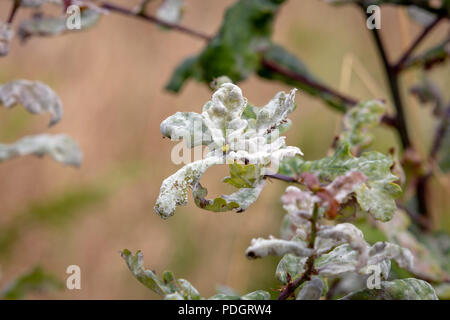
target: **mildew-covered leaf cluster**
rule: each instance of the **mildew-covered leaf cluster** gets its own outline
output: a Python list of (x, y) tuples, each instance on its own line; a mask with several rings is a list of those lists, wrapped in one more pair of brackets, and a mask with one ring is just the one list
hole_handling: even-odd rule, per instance
[[(275, 174), (279, 163), (284, 158), (302, 154), (299, 148), (285, 145), (285, 137), (278, 135), (282, 126), (285, 130), (289, 123), (287, 115), (294, 110), (295, 89), (288, 94), (282, 92), (278, 93), (266, 106), (259, 108), (248, 104), (239, 87), (231, 83), (224, 83), (214, 93), (211, 100), (206, 103), (201, 114), (192, 112), (184, 113), (179, 112), (168, 118), (161, 123), (161, 131), (164, 136), (174, 140), (183, 139), (189, 148), (207, 145), (207, 152), (203, 158), (187, 164), (170, 177), (163, 181), (158, 199), (155, 206), (155, 210), (161, 217), (166, 218), (173, 214), (177, 206), (183, 205), (187, 203), (189, 189), (193, 189), (193, 194), (196, 205), (204, 209), (212, 211), (244, 211), (256, 200), (265, 184), (264, 175), (274, 169)], [(239, 188), (237, 192), (214, 199), (206, 199), (207, 190), (200, 185), (199, 181), (205, 171), (212, 166), (229, 164), (231, 176), (224, 179), (225, 182)]]

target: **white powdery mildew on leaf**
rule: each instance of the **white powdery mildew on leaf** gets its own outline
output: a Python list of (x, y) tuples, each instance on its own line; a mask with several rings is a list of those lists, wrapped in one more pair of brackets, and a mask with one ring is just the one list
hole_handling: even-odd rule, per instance
[(281, 240), (272, 237), (268, 239), (260, 238), (252, 239), (250, 246), (246, 251), (246, 256), (249, 258), (262, 258), (271, 255), (281, 256), (286, 254), (291, 253), (299, 257), (307, 257), (313, 255), (313, 250), (309, 248), (305, 247), (304, 242), (295, 241), (291, 241)]
[(21, 6), (24, 7), (28, 7), (37, 8), (46, 3), (54, 4), (58, 5), (62, 5), (63, 4), (62, 0), (21, 0)]
[(368, 257), (367, 245), (364, 239), (364, 236), (361, 230), (360, 230), (352, 224), (348, 223), (344, 223), (333, 226), (323, 226), (317, 233), (315, 244), (317, 254), (322, 254), (339, 245), (345, 243), (349, 244), (350, 247), (358, 252), (358, 265), (362, 266), (366, 264)]
[(9, 54), (11, 41), (14, 35), (14, 31), (8, 23), (4, 23), (0, 20), (0, 56), (5, 56)]
[(381, 281), (381, 289), (364, 289), (359, 291), (353, 292), (342, 298), (342, 300), (439, 300), (434, 289), (430, 284), (425, 281), (413, 278), (408, 278), (406, 279), (399, 279), (391, 281)]
[(405, 269), (411, 271), (413, 267), (414, 259), (412, 253), (407, 249), (395, 244), (387, 242), (377, 242), (370, 248), (369, 253), (369, 259), (368, 264), (376, 264), (385, 260), (395, 260), (400, 267)]
[(301, 289), (297, 295), (297, 300), (319, 300), (323, 293), (323, 288), (324, 290), (325, 285), (322, 279), (318, 277), (314, 277), (313, 279), (305, 283), (305, 284)]
[(337, 177), (333, 182), (329, 184), (326, 188), (333, 196), (339, 203), (343, 203), (349, 195), (355, 191), (357, 187), (364, 183), (368, 180), (366, 176), (362, 173), (358, 171), (351, 171), (345, 175)]
[(160, 6), (157, 11), (157, 17), (161, 20), (165, 22), (173, 24), (177, 24), (180, 23), (183, 15), (184, 5), (184, 1), (182, 0), (164, 0), (162, 4)]
[(51, 119), (49, 126), (53, 125), (60, 121), (63, 113), (62, 104), (56, 93), (48, 86), (40, 82), (25, 80), (16, 80), (3, 84), (5, 85), (0, 85), (0, 102), (7, 108), (11, 108), (18, 104), (23, 105), (26, 110), (33, 114), (39, 114), (47, 112), (51, 113)]
[(79, 166), (82, 160), (82, 154), (77, 144), (69, 137), (63, 134), (55, 135), (42, 134), (40, 135), (25, 137), (18, 141), (12, 144), (0, 144), (0, 162), (19, 156), (28, 155), (44, 156), (46, 154), (50, 155), (53, 159), (66, 165)]
[(344, 244), (337, 247), (329, 253), (321, 256), (316, 262), (315, 266), (321, 276), (334, 276), (349, 272), (359, 272), (362, 274), (370, 273), (369, 266), (377, 265), (380, 267), (383, 277), (386, 278), (390, 270), (390, 260), (395, 260), (401, 267), (411, 271), (413, 264), (413, 259), (412, 255), (408, 249), (402, 248), (395, 244), (384, 242), (377, 242), (371, 248), (367, 243), (367, 257), (364, 265), (361, 265), (361, 261), (359, 251), (355, 250), (348, 244)]
[(164, 180), (160, 189), (160, 193), (154, 208), (155, 212), (159, 214), (163, 218), (167, 218), (173, 214), (177, 206), (183, 206), (187, 204), (188, 198), (188, 190), (193, 188), (207, 169), (212, 166), (223, 162), (222, 158), (218, 157), (211, 157), (203, 160), (199, 160), (189, 164), (180, 169), (174, 174)]
[[(242, 114), (247, 106), (247, 99), (243, 97), (241, 89), (232, 83), (224, 83), (214, 93), (211, 100), (204, 105), (202, 113), (198, 114), (193, 112), (178, 112), (165, 120), (161, 124), (160, 129), (163, 136), (175, 140), (183, 138), (189, 147), (207, 145), (209, 151), (203, 160), (199, 160), (185, 166), (163, 182), (157, 202), (154, 209), (161, 217), (166, 218), (173, 214), (177, 206), (186, 204), (189, 189), (194, 189), (194, 199), (197, 206), (210, 211), (224, 211), (235, 210), (239, 212), (246, 210), (258, 197), (264, 185), (263, 176), (284, 158), (302, 154), (299, 148), (285, 145), (285, 137), (275, 136), (276, 129), (287, 121), (287, 116), (294, 108), (295, 89), (288, 94), (280, 92), (263, 108), (252, 107), (253, 118)], [(231, 184), (239, 188), (237, 192), (212, 200), (204, 199), (208, 191), (199, 184), (200, 177), (210, 166), (218, 164), (239, 164), (240, 162), (246, 165), (234, 172), (234, 178), (225, 179)], [(244, 175), (251, 171), (257, 173), (248, 184), (239, 184), (240, 174)]]

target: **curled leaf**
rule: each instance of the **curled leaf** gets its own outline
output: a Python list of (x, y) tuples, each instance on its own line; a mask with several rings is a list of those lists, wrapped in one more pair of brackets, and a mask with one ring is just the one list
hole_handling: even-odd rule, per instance
[(303, 242), (297, 241), (290, 241), (282, 240), (271, 237), (270, 239), (257, 238), (252, 240), (250, 245), (246, 251), (246, 256), (249, 258), (263, 258), (269, 255), (283, 256), (288, 253), (294, 254), (299, 257), (308, 257), (313, 254), (313, 250), (305, 246)]
[(8, 82), (3, 85), (0, 85), (0, 102), (7, 108), (11, 108), (19, 104), (23, 105), (26, 110), (33, 114), (39, 114), (47, 112), (51, 113), (51, 119), (49, 125), (50, 127), (60, 121), (63, 113), (62, 104), (56, 93), (48, 86), (38, 81), (20, 80), (17, 80)]
[(67, 165), (80, 166), (82, 159), (82, 153), (75, 141), (74, 141), (69, 137), (63, 134), (55, 135), (42, 134), (38, 135), (25, 137), (18, 141), (12, 144), (0, 144), (0, 162), (20, 156), (29, 155), (43, 156), (46, 154), (50, 155), (53, 159)]
[(162, 279), (161, 279), (151, 270), (144, 269), (143, 260), (143, 255), (141, 251), (137, 251), (136, 254), (132, 254), (127, 248), (121, 252), (122, 259), (124, 259), (129, 269), (139, 282), (156, 293), (162, 296), (167, 300), (200, 300), (201, 298), (199, 293), (195, 287), (188, 281), (184, 279), (175, 279), (174, 275), (170, 272), (164, 272)]

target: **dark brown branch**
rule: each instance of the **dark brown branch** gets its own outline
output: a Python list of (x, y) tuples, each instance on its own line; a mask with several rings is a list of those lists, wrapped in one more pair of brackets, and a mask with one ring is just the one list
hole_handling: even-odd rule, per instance
[(398, 62), (393, 65), (392, 67), (395, 72), (398, 72), (402, 70), (405, 64), (409, 59), (412, 53), (425, 38), (434, 28), (442, 19), (442, 17), (437, 17), (435, 20), (426, 27), (423, 30), (420, 34), (413, 42), (398, 61)]
[(9, 16), (7, 20), (7, 23), (10, 24), (12, 23), (17, 12), (20, 6), (20, 0), (15, 0), (13, 4), (13, 6), (10, 12)]
[(385, 49), (380, 36), (377, 29), (371, 29), (375, 43), (380, 55), (385, 71), (388, 81), (392, 97), (396, 111), (396, 127), (398, 131), (402, 145), (405, 149), (411, 147), (411, 142), (409, 138), (407, 126), (404, 112), (404, 108), (400, 93), (397, 74), (389, 62)]
[(102, 2), (100, 5), (101, 8), (129, 16), (137, 17), (146, 21), (154, 23), (158, 25), (173, 29), (178, 31), (195, 37), (206, 41), (212, 40), (210, 36), (198, 31), (182, 26), (178, 24), (169, 23), (159, 19), (157, 17), (142, 13), (136, 13), (129, 9), (122, 7), (106, 2)]

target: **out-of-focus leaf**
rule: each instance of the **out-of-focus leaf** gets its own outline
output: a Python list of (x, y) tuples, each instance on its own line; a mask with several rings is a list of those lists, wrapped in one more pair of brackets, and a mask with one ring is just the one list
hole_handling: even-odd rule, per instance
[(184, 279), (175, 279), (174, 275), (170, 272), (164, 272), (162, 279), (158, 278), (154, 272), (143, 268), (143, 255), (141, 251), (137, 251), (134, 255), (128, 250), (126, 249), (122, 251), (121, 255), (127, 264), (128, 267), (137, 280), (145, 286), (168, 300), (197, 300), (201, 299), (199, 292), (194, 288), (190, 282)]
[(259, 64), (261, 57), (260, 52), (269, 47), (275, 15), (280, 5), (285, 0), (240, 0), (228, 9), (225, 14), (222, 25), (217, 35), (211, 40), (203, 51), (195, 58), (190, 58), (181, 65), (176, 71), (167, 88), (175, 92), (179, 91), (183, 83), (187, 78), (192, 77), (199, 81), (209, 83), (214, 79), (221, 76), (228, 76), (234, 83), (245, 79), (255, 71)]
[(43, 134), (39, 135), (25, 137), (12, 144), (0, 144), (0, 162), (20, 156), (29, 155), (43, 156), (46, 154), (50, 155), (54, 160), (67, 165), (80, 166), (82, 159), (82, 153), (75, 141), (74, 141), (69, 137), (63, 134), (54, 135)]
[(21, 0), (21, 4), (19, 4), (23, 7), (26, 7), (37, 8), (44, 4), (48, 3), (53, 4), (62, 5), (62, 0)]
[(184, 1), (182, 0), (163, 0), (163, 2), (157, 10), (157, 17), (161, 20), (165, 22), (173, 24), (177, 24), (181, 21), (183, 13), (184, 5)]
[(315, 277), (309, 281), (307, 281), (298, 293), (296, 299), (299, 300), (319, 300), (322, 295), (325, 288), (325, 285), (323, 281), (320, 277)]
[(432, 286), (425, 281), (413, 278), (406, 279), (400, 279), (392, 281), (381, 281), (381, 289), (367, 289), (352, 293), (341, 299), (346, 300), (438, 300), (436, 293)]
[(26, 110), (33, 114), (39, 114), (49, 112), (51, 115), (50, 127), (60, 121), (63, 113), (62, 104), (56, 93), (47, 85), (37, 81), (21, 80), (15, 80), (1, 85), (0, 86), (0, 102), (7, 108), (11, 108), (19, 104), (23, 105)]
[(404, 68), (415, 67), (421, 67), (425, 69), (430, 69), (437, 64), (445, 62), (450, 56), (450, 38), (446, 38), (444, 41), (438, 44), (427, 50), (423, 53), (413, 57), (408, 60), (405, 64)]
[[(435, 244), (434, 240), (426, 241), (423, 241), (431, 247), (430, 250), (425, 244), (421, 243), (409, 229), (411, 222), (409, 218), (405, 212), (401, 210), (397, 210), (392, 220), (386, 223), (376, 222), (377, 228), (383, 232), (389, 241), (410, 250), (414, 257), (414, 263), (410, 271), (416, 276), (421, 277), (425, 277), (434, 281), (439, 282), (450, 279), (449, 273), (445, 271), (445, 265), (447, 262), (449, 271), (450, 271), (450, 263), (448, 263), (450, 255), (446, 256), (441, 252), (445, 252), (445, 249), (441, 250), (439, 247), (439, 239)], [(427, 238), (433, 239), (432, 234)]]
[(368, 129), (373, 128), (378, 125), (379, 125), (381, 118), (385, 111), (385, 106), (380, 101), (372, 100), (363, 102), (352, 108), (345, 114), (343, 124), (343, 129), (339, 137), (339, 143), (348, 143), (354, 154), (356, 148), (363, 149), (371, 143), (373, 137), (368, 131)]
[(8, 55), (10, 48), (11, 41), (14, 35), (14, 32), (10, 25), (1, 21), (0, 22), (0, 56), (4, 56)]
[(97, 10), (89, 9), (81, 10), (80, 20), (81, 18), (81, 29), (79, 30), (75, 29), (71, 30), (67, 28), (66, 24), (67, 18), (66, 16), (55, 17), (36, 15), (29, 20), (22, 21), (19, 27), (18, 34), (23, 40), (33, 36), (54, 36), (66, 33), (66, 32), (79, 31), (89, 28), (96, 24), (99, 20), (101, 15)]
[(417, 84), (410, 88), (410, 92), (415, 95), (421, 104), (425, 104), (430, 103), (434, 104), (433, 112), (435, 116), (441, 115), (443, 107), (441, 93), (439, 87), (427, 77), (424, 77), (421, 82)]
[(31, 271), (21, 276), (10, 284), (0, 292), (0, 297), (4, 299), (21, 299), (25, 298), (27, 294), (39, 292), (45, 292), (53, 290), (59, 290), (64, 287), (62, 282), (54, 276), (46, 272), (40, 267), (36, 267)]
[(441, 283), (443, 284), (438, 284), (434, 286), (434, 288), (439, 299), (444, 300), (450, 300), (450, 283)]
[(372, 214), (376, 220), (387, 221), (391, 219), (396, 209), (396, 205), (394, 199), (400, 195), (401, 191), (401, 187), (394, 182), (399, 179), (389, 171), (393, 163), (393, 159), (380, 153), (372, 151), (363, 153), (360, 157), (354, 157), (350, 152), (350, 147), (348, 143), (344, 143), (340, 145), (332, 156), (318, 160), (312, 161), (305, 161), (297, 157), (284, 160), (280, 167), (280, 173), (292, 176), (299, 176), (304, 172), (310, 172), (315, 174), (322, 182), (329, 182), (333, 180), (338, 176), (344, 175), (351, 171), (358, 171), (364, 174), (368, 178), (367, 182), (360, 185), (355, 191), (357, 200), (362, 209)]
[(313, 254), (313, 250), (305, 246), (304, 242), (300, 241), (292, 241), (282, 240), (272, 237), (268, 239), (258, 238), (252, 239), (250, 246), (246, 249), (246, 256), (251, 259), (258, 258), (263, 258), (269, 255), (282, 256), (289, 253), (293, 254), (299, 257), (308, 257)]
[(413, 5), (411, 5), (407, 7), (407, 11), (409, 15), (412, 19), (418, 23), (423, 26), (427, 26), (434, 22), (435, 18), (436, 20), (436, 15), (429, 12), (423, 9)]

